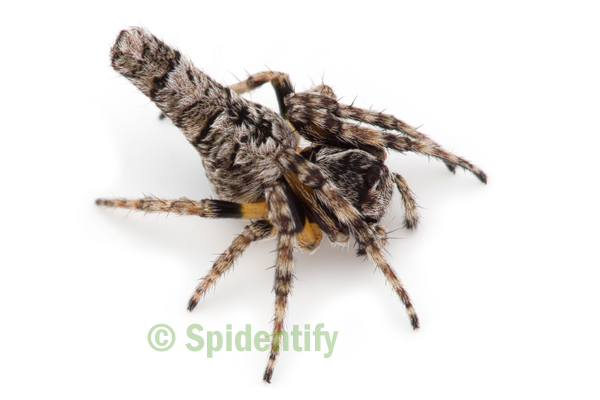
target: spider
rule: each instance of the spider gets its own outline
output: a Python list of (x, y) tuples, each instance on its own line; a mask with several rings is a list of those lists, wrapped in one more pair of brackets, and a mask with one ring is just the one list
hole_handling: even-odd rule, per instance
[[(351, 235), (356, 241), (358, 255), (369, 257), (382, 272), (406, 308), (413, 329), (419, 329), (419, 321), (410, 297), (382, 252), (387, 242), (387, 232), (379, 223), (389, 207), (394, 187), (399, 191), (404, 208), (404, 227), (414, 229), (419, 221), (417, 202), (403, 177), (389, 171), (384, 162), (387, 148), (403, 153), (414, 152), (441, 160), (454, 173), (457, 166), (471, 172), (485, 184), (487, 180), (486, 174), (468, 161), (444, 150), (441, 146), (409, 125), (390, 115), (339, 103), (329, 85), (319, 85), (306, 92), (295, 93), (287, 73), (269, 71), (257, 73), (232, 86), (224, 87), (198, 69), (184, 56), (142, 28), (135, 27), (120, 32), (110, 53), (112, 67), (130, 81), (156, 104), (164, 116), (168, 117), (200, 154), (210, 185), (219, 199), (191, 200), (184, 198), (173, 200), (146, 197), (141, 199), (97, 199), (97, 205), (145, 211), (195, 215), (206, 218), (235, 218), (251, 221), (217, 260), (195, 290), (188, 304), (188, 310), (192, 311), (205, 294), (253, 242), (276, 237), (277, 245), (274, 286), (275, 306), (271, 347), (263, 380), (270, 383), (279, 351), (278, 333), (283, 331), (288, 297), (292, 289), (294, 250), (314, 252), (319, 246), (325, 233), (332, 243), (346, 243)], [(266, 83), (270, 83), (276, 92), (280, 114), (240, 96)], [(307, 148), (299, 147), (301, 137), (312, 143)]]

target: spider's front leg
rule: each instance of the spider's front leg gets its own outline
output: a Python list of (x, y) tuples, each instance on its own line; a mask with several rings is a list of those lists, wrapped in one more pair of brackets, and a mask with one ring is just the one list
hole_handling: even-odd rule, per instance
[(445, 150), (437, 143), (404, 122), (390, 115), (363, 109), (339, 103), (331, 97), (311, 92), (305, 92), (288, 96), (285, 100), (289, 120), (303, 137), (311, 142), (343, 148), (359, 148), (378, 156), (374, 150), (390, 148), (400, 152), (415, 152), (441, 160), (453, 173), (457, 166), (472, 172), (482, 183), (487, 183), (487, 176), (483, 171), (465, 159)]

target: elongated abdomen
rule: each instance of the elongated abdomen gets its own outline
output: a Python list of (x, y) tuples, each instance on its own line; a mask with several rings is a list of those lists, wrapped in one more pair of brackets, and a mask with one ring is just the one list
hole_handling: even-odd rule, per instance
[(110, 53), (112, 67), (118, 72), (130, 80), (137, 88), (154, 102), (164, 114), (172, 120), (174, 124), (183, 130), (189, 141), (193, 140), (210, 118), (216, 114), (219, 109), (225, 106), (222, 100), (228, 90), (194, 67), (190, 60), (185, 57), (177, 50), (170, 47), (143, 28), (137, 27), (121, 31)]
[(135, 27), (121, 32), (111, 50), (111, 64), (114, 69), (129, 80), (143, 93), (150, 98), (167, 117), (183, 132), (187, 139), (201, 155), (206, 174), (216, 194), (223, 200), (247, 202), (256, 201), (264, 197), (263, 185), (279, 178), (281, 174), (273, 158), (284, 147), (296, 148), (297, 138), (282, 118), (275, 112), (243, 98), (230, 89), (219, 84), (194, 66), (191, 61), (144, 29)]

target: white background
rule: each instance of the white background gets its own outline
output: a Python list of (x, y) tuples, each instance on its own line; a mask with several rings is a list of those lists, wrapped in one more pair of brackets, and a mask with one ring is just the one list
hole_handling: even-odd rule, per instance
[[(599, 398), (599, 316), (598, 206), (600, 67), (598, 12), (592, 1), (467, 1), (375, 2), (259, 2), (104, 2), (94, 7), (78, 2), (55, 1), (3, 7), (1, 19), (2, 143), (0, 150), (2, 233), (0, 292), (1, 398), (222, 398), (314, 398), (355, 395), (409, 399), (430, 398)], [(332, 357), (325, 359), (321, 351), (282, 353), (270, 386), (261, 381), (268, 353), (218, 352), (213, 359), (186, 349), (185, 327), (197, 322), (207, 330), (223, 330), (232, 323), (234, 333), (251, 323), (253, 332), (271, 329), (273, 302), (272, 285), (275, 241), (255, 244), (192, 314), (186, 311), (187, 300), (197, 282), (245, 224), (240, 221), (140, 214), (100, 209), (93, 202), (98, 197), (155, 195), (167, 198), (206, 198), (212, 195), (196, 153), (172, 124), (158, 120), (156, 107), (109, 67), (108, 51), (120, 29), (140, 24), (186, 53), (203, 70), (225, 85), (267, 68), (288, 72), (300, 92), (323, 80), (346, 102), (392, 113), (483, 168), (490, 175), (487, 187), (461, 170), (453, 177), (441, 163), (415, 155), (390, 154), (388, 166), (405, 177), (422, 206), (422, 221), (418, 231), (397, 230), (389, 247), (390, 259), (415, 301), (423, 329), (413, 332), (400, 302), (373, 266), (326, 242), (315, 255), (297, 255), (295, 287), (288, 312), (287, 326), (324, 323), (326, 330), (340, 332)], [(145, 340), (149, 329), (160, 322), (172, 326), (178, 337), (173, 349), (159, 354)], [(402, 209), (397, 196), (385, 225), (400, 229)], [(275, 96), (268, 86), (250, 98), (276, 108)]]

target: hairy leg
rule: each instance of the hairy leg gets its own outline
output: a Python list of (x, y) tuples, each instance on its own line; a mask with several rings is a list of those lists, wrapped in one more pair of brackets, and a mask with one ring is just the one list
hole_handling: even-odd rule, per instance
[(188, 310), (191, 311), (195, 308), (199, 301), (210, 288), (213, 287), (217, 280), (232, 267), (234, 263), (242, 254), (251, 243), (272, 237), (276, 234), (276, 230), (271, 223), (265, 220), (262, 220), (253, 222), (245, 227), (241, 234), (235, 238), (229, 248), (222, 253), (214, 263), (208, 274), (202, 278), (201, 283), (198, 285), (188, 303)]
[(266, 382), (270, 383), (278, 356), (280, 352), (281, 342), (281, 334), (284, 330), (284, 325), (288, 299), (292, 287), (293, 275), (293, 236), (287, 233), (279, 233), (278, 244), (277, 259), (275, 269), (275, 277), (273, 290), (275, 293), (275, 308), (273, 321), (273, 335), (269, 357), (263, 378)]
[(384, 274), (386, 278), (398, 295), (403, 303), (409, 316), (413, 329), (419, 329), (419, 321), (409, 296), (405, 289), (386, 259), (378, 242), (382, 242), (380, 238), (381, 232), (374, 230), (366, 224), (361, 215), (344, 197), (340, 195), (336, 188), (330, 184), (322, 173), (318, 166), (305, 159), (299, 154), (291, 150), (286, 150), (279, 156), (278, 161), (282, 168), (296, 175), (302, 183), (312, 188), (320, 199), (324, 202), (342, 224), (350, 228), (359, 244), (359, 249), (362, 248), (375, 264)]
[(331, 241), (334, 242), (345, 243), (348, 239), (348, 231), (338, 223), (330, 215), (319, 203), (316, 198), (316, 194), (312, 188), (300, 182), (299, 178), (295, 174), (290, 171), (284, 171), (284, 178), (298, 197), (310, 208), (312, 213), (316, 220), (316, 224), (327, 233)]
[(408, 186), (405, 180), (401, 175), (397, 173), (393, 173), (393, 178), (396, 185), (401, 196), (405, 211), (405, 221), (404, 226), (408, 229), (412, 229), (416, 228), (419, 222), (419, 217), (418, 206), (415, 200), (412, 192)]
[[(483, 182), (488, 182), (485, 173), (468, 161), (445, 150), (438, 144), (407, 124), (390, 115), (379, 113), (342, 104), (327, 96), (318, 94), (305, 92), (289, 96), (286, 100), (289, 120), (298, 130), (301, 135), (311, 142), (345, 148), (357, 147), (372, 152), (372, 148), (389, 148), (402, 152), (416, 152), (442, 160), (452, 172), (458, 166), (472, 172)], [(400, 136), (387, 130), (395, 131), (405, 136)], [(358, 121), (358, 124), (348, 121)], [(375, 129), (381, 128), (386, 130)]]
[(275, 294), (275, 307), (273, 323), (273, 335), (268, 363), (263, 378), (266, 382), (270, 382), (280, 350), (280, 335), (284, 330), (284, 326), (288, 297), (291, 292), (293, 277), (293, 263), (294, 235), (303, 230), (304, 215), (299, 200), (288, 185), (283, 180), (276, 183), (266, 188), (265, 193), (268, 206), (270, 219), (278, 230), (278, 240), (277, 257), (275, 267), (275, 276), (273, 290)]
[(266, 219), (268, 215), (266, 203), (236, 203), (219, 200), (206, 199), (198, 201), (182, 198), (173, 200), (161, 199), (153, 197), (148, 197), (140, 199), (97, 199), (95, 204), (108, 207), (122, 208), (147, 212), (158, 212), (173, 213), (183, 215), (196, 215), (206, 218), (224, 218), (247, 219)]
[(243, 94), (261, 86), (266, 83), (270, 82), (275, 90), (281, 114), (284, 118), (288, 112), (284, 102), (286, 96), (294, 92), (289, 76), (285, 73), (272, 71), (263, 71), (249, 76), (246, 80), (237, 83), (229, 86), (229, 88), (239, 94)]

